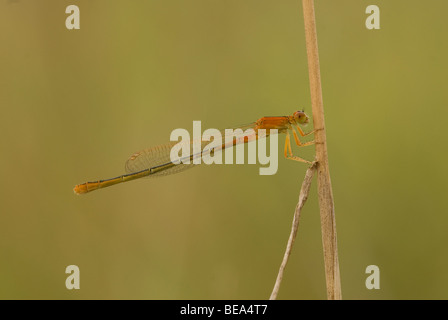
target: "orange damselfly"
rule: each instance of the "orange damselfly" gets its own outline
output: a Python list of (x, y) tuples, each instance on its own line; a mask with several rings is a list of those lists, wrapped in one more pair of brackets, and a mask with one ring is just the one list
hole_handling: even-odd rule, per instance
[[(127, 174), (109, 179), (83, 183), (75, 186), (74, 191), (77, 194), (84, 194), (98, 189), (141, 178), (146, 177), (165, 176), (183, 171), (194, 166), (193, 163), (172, 162), (170, 156), (171, 148), (178, 142), (172, 142), (167, 144), (146, 149), (133, 154), (127, 161), (125, 167)], [(266, 130), (266, 136), (270, 135), (270, 130), (275, 129), (280, 133), (285, 133), (286, 135), (284, 150), (284, 156), (289, 159), (311, 164), (311, 162), (293, 155), (291, 145), (290, 132), (292, 132), (296, 145), (300, 147), (306, 146), (314, 144), (314, 141), (302, 143), (300, 140), (296, 131), (303, 137), (313, 133), (313, 131), (305, 133), (300, 126), (308, 124), (309, 119), (304, 111), (296, 111), (290, 116), (263, 117), (250, 124), (238, 127), (243, 130), (253, 129), (254, 133), (252, 138), (246, 137), (240, 142), (245, 143), (260, 138), (258, 131), (262, 129)], [(230, 144), (222, 144), (221, 149), (232, 147), (239, 143), (235, 138)], [(193, 152), (189, 157), (191, 161), (194, 157), (199, 157), (203, 154), (195, 154)]]

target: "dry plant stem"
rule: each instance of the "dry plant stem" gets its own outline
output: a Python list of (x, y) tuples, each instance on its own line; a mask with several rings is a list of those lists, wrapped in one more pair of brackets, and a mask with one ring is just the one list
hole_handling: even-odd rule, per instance
[(297, 234), (299, 223), (300, 214), (303, 207), (308, 197), (309, 192), (313, 176), (316, 169), (316, 162), (313, 162), (310, 168), (306, 172), (304, 180), (302, 184), (298, 203), (295, 210), (291, 231), (283, 258), (274, 287), (269, 300), (276, 300), (280, 286), (283, 276), (284, 270), (288, 261), (292, 248), (294, 242)]
[(341, 291), (337, 244), (335, 215), (333, 197), (329, 169), (323, 104), (318, 51), (317, 37), (314, 6), (314, 0), (302, 0), (303, 7), (309, 74), (312, 109), (315, 134), (317, 170), (318, 193), (320, 212), (324, 259), (325, 267), (327, 291), (327, 298), (332, 300), (337, 299), (342, 299)]

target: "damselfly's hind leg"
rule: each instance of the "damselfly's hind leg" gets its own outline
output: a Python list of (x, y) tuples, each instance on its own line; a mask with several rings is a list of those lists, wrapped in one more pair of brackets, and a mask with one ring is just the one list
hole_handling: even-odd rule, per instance
[(288, 150), (290, 156), (293, 156), (292, 149), (291, 150), (290, 135), (288, 131), (286, 133), (286, 137), (284, 151), (284, 155), (287, 159), (288, 157)]
[[(313, 163), (309, 161), (293, 155), (291, 148), (290, 135), (289, 131), (286, 131), (286, 136), (285, 143), (284, 154), (286, 158), (292, 160), (305, 163), (311, 164)], [(305, 143), (302, 144), (298, 139), (297, 135), (294, 130), (293, 132), (295, 137), (297, 137), (296, 142), (297, 146), (304, 146), (311, 145), (315, 142), (313, 141)], [(289, 155), (288, 153), (289, 150)]]
[(306, 160), (297, 156), (288, 156), (285, 158), (292, 160), (305, 163), (310, 164), (314, 163), (313, 162)]

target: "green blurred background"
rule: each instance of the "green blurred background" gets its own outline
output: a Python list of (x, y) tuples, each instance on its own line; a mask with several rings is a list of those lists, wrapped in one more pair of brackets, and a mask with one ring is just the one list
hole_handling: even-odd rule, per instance
[[(301, 1), (221, 0), (108, 1), (2, 0), (0, 6), (0, 101), (2, 121), (0, 173), (0, 299), (267, 299), (272, 289), (289, 234), (292, 217), (306, 165), (281, 158), (276, 176), (258, 176), (259, 165), (204, 166), (173, 176), (131, 182), (83, 196), (73, 195), (74, 184), (123, 174), (125, 160), (137, 150), (168, 141), (173, 128), (191, 129), (193, 120), (202, 120), (204, 128), (223, 128), (249, 122), (263, 116), (289, 114), (302, 107), (311, 114), (311, 110)], [(372, 1), (316, 1), (316, 13), (330, 165), (335, 201), (343, 299), (448, 299), (447, 204), (447, 87), (447, 1)], [(283, 280), (278, 299), (326, 299), (319, 213), (315, 182), (303, 213), (297, 240)], [(65, 267), (74, 263), (81, 269), (81, 290), (65, 289)], [(365, 8), (374, 3), (381, 9), (381, 30), (367, 30)], [(65, 8), (72, 3), (80, 6), (81, 30), (67, 30)], [(366, 267), (373, 264), (381, 269), (381, 290), (366, 290)], [(294, 151), (307, 159), (313, 159), (313, 147)]]

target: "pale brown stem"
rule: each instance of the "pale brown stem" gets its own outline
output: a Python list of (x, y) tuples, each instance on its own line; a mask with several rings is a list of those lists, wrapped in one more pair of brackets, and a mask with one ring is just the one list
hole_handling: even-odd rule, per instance
[(293, 244), (295, 240), (297, 234), (299, 223), (300, 214), (303, 207), (308, 197), (309, 192), (313, 176), (316, 169), (316, 163), (315, 161), (307, 171), (304, 179), (302, 184), (298, 203), (295, 210), (292, 226), (286, 249), (284, 255), (278, 274), (273, 290), (270, 297), (270, 300), (276, 300), (280, 286), (283, 276), (284, 270), (289, 259)]
[(318, 190), (324, 258), (327, 290), (327, 299), (336, 300), (342, 299), (338, 257), (335, 215), (333, 198), (329, 168), (328, 159), (324, 114), (320, 73), (316, 27), (314, 7), (314, 0), (302, 0), (303, 7), (309, 74), (313, 119), (315, 131), (317, 171)]

